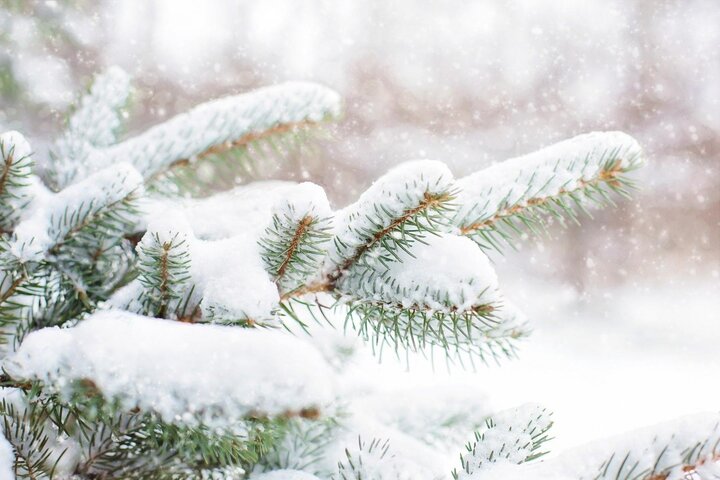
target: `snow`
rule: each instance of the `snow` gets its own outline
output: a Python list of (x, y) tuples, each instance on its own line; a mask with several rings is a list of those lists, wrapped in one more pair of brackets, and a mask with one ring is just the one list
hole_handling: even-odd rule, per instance
[(15, 477), (13, 473), (14, 455), (13, 448), (7, 441), (0, 431), (0, 478), (8, 480), (15, 480)]
[(119, 163), (94, 174), (82, 181), (46, 198), (43, 205), (38, 205), (28, 218), (20, 222), (15, 230), (11, 248), (14, 255), (23, 262), (41, 260), (46, 252), (76, 227), (83, 219), (82, 214), (91, 214), (100, 211), (108, 205), (121, 201), (134, 192), (142, 192), (143, 179), (133, 167), (125, 163)]
[(404, 163), (394, 168), (378, 179), (361, 195), (357, 201), (336, 213), (334, 233), (335, 237), (329, 248), (327, 270), (330, 271), (340, 265), (346, 260), (356, 254), (357, 250), (370, 242), (376, 233), (387, 227), (407, 210), (418, 206), (424, 199), (426, 194), (442, 194), (452, 189), (453, 176), (446, 165), (437, 161), (423, 160)]
[(85, 178), (91, 166), (86, 161), (93, 147), (100, 148), (112, 145), (116, 140), (116, 135), (123, 123), (120, 110), (127, 103), (130, 92), (130, 76), (118, 67), (111, 67), (95, 78), (89, 92), (81, 98), (78, 107), (69, 119), (67, 129), (54, 145), (53, 152), (56, 156), (51, 169), (62, 187), (73, 181)]
[(81, 212), (98, 211), (107, 205), (121, 200), (142, 188), (142, 177), (128, 164), (120, 163), (97, 173), (83, 181), (69, 187), (56, 194), (46, 198), (42, 206), (38, 206), (30, 217), (19, 224), (15, 231), (16, 256), (24, 260), (37, 260), (51, 247), (72, 229), (76, 226), (77, 217), (66, 217), (67, 212)]
[(89, 379), (105, 396), (117, 399), (128, 410), (136, 407), (156, 412), (167, 422), (192, 424), (200, 420), (208, 425), (225, 425), (230, 421), (253, 413), (279, 415), (313, 407), (320, 408), (331, 400), (333, 395), (333, 376), (319, 353), (306, 343), (281, 331), (191, 324), (143, 317), (125, 312), (107, 311), (95, 313), (75, 327), (66, 329), (48, 328), (31, 333), (15, 353), (3, 361), (3, 366), (14, 378), (37, 379), (63, 394), (69, 394), (74, 380)]
[(189, 159), (213, 146), (237, 140), (246, 135), (261, 132), (279, 125), (306, 122), (319, 122), (328, 117), (334, 118), (340, 116), (341, 106), (340, 96), (332, 90), (319, 84), (304, 82), (290, 82), (254, 90), (250, 93), (226, 97), (202, 104), (163, 123), (153, 127), (135, 137), (105, 149), (93, 150), (88, 159), (88, 165), (98, 168), (122, 161), (130, 161), (146, 178), (178, 159)]
[(331, 217), (332, 213), (327, 196), (323, 188), (318, 185), (308, 182), (304, 182), (287, 189), (282, 197), (276, 200), (272, 209), (274, 215), (278, 215), (292, 219), (296, 222), (301, 221), (304, 217), (309, 216), (317, 218), (326, 218)]
[(464, 465), (458, 476), (458, 480), (470, 480), (474, 478), (482, 478), (482, 472), (491, 470), (498, 464), (522, 464), (533, 452), (533, 435), (539, 435), (549, 429), (552, 424), (549, 412), (541, 406), (529, 404), (507, 411), (492, 416), (492, 426), (487, 426), (480, 431), (483, 439), (475, 441), (471, 452), (463, 455)]
[(387, 391), (380, 390), (368, 392), (363, 395), (354, 394), (353, 407), (357, 415), (365, 416), (397, 431), (410, 436), (439, 451), (452, 452), (453, 462), (472, 436), (472, 430), (484, 424), (489, 412), (495, 411), (496, 407), (487, 392), (480, 391), (475, 385), (468, 384), (464, 385), (439, 384), (432, 386), (411, 387), (403, 386), (396, 386)]
[(320, 480), (316, 476), (297, 470), (278, 470), (270, 472), (252, 475), (249, 480)]
[(245, 233), (259, 236), (270, 223), (273, 212), (289, 204), (290, 200), (301, 209), (313, 207), (320, 215), (329, 215), (329, 208), (326, 196), (320, 187), (309, 182), (298, 184), (293, 182), (277, 181), (258, 181), (204, 198), (196, 199), (168, 199), (164, 197), (152, 197), (145, 200), (142, 208), (145, 212), (144, 223), (150, 222), (165, 215), (168, 210), (175, 209), (183, 211), (193, 233), (197, 238), (205, 240), (218, 240)]
[(620, 169), (632, 169), (642, 164), (641, 149), (636, 140), (623, 132), (591, 132), (566, 140), (532, 153), (496, 164), (458, 180), (457, 184), (461, 191), (457, 201), (460, 206), (456, 215), (458, 225), (464, 226), (483, 221), (513, 206), (523, 206), (532, 200), (556, 196), (562, 191), (571, 191), (596, 178), (609, 159), (618, 159)]
[(273, 312), (279, 303), (279, 294), (275, 284), (265, 270), (259, 251), (257, 237), (245, 234), (241, 234), (230, 238), (221, 240), (191, 242), (191, 273), (194, 284), (198, 287), (197, 295), (203, 296), (201, 306), (204, 318), (222, 320), (251, 319), (257, 321), (274, 318)]
[(32, 152), (30, 145), (23, 135), (16, 131), (9, 131), (1, 134), (0, 137), (0, 141), (3, 145), (4, 150), (7, 154), (12, 148), (13, 150), (14, 158), (17, 159), (29, 156)]
[[(200, 301), (204, 320), (219, 322), (249, 319), (266, 323), (273, 319), (280, 299), (277, 286), (266, 270), (260, 251), (258, 240), (272, 221), (272, 215), (282, 215), (287, 218), (298, 219), (308, 215), (324, 218), (332, 216), (325, 192), (320, 186), (310, 183), (295, 184), (288, 182), (261, 182), (249, 186), (241, 187), (203, 199), (190, 199), (176, 203), (161, 199), (151, 199), (145, 202), (147, 234), (160, 234), (163, 239), (179, 234), (187, 241), (191, 263), (190, 269), (194, 300)], [(137, 281), (114, 295), (110, 302), (112, 306), (138, 311), (139, 304), (133, 302), (142, 290)]]
[(413, 306), (446, 312), (454, 311), (463, 312), (475, 306), (489, 304), (498, 300), (497, 288), (498, 284), (497, 277), (489, 259), (471, 239), (449, 234), (431, 235), (414, 245), (410, 252), (400, 251), (396, 262), (391, 263), (385, 272), (380, 266), (376, 275), (354, 275), (350, 273), (343, 278), (342, 288), (349, 291), (365, 293), (371, 299), (394, 304), (401, 304), (407, 308)]
[(78, 153), (75, 149), (82, 146), (73, 144), (78, 142), (97, 147), (106, 147), (116, 142), (116, 133), (123, 123), (120, 110), (126, 103), (130, 93), (130, 76), (119, 67), (111, 67), (95, 78), (89, 92), (80, 99), (79, 106), (70, 117), (65, 135), (58, 141), (56, 153), (62, 155), (72, 155)]
[(687, 473), (682, 471), (682, 466), (693, 465), (698, 461), (707, 462), (703, 467), (706, 473), (720, 473), (720, 467), (717, 463), (717, 445), (720, 440), (720, 414), (708, 413), (685, 417), (662, 425), (646, 428), (617, 437), (598, 441), (586, 446), (565, 453), (547, 461), (517, 465), (503, 464), (493, 464), (489, 469), (482, 469), (468, 479), (476, 480), (524, 480), (530, 478), (537, 480), (575, 480), (579, 478), (642, 478), (658, 472), (670, 472), (667, 480), (681, 480), (689, 477)]

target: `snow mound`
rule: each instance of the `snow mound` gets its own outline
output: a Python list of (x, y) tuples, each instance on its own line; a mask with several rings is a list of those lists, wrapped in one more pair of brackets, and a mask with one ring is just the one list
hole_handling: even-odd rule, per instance
[(148, 318), (125, 312), (110, 311), (96, 313), (75, 327), (67, 329), (48, 328), (31, 333), (16, 352), (4, 362), (4, 366), (13, 378), (38, 379), (62, 393), (68, 393), (75, 380), (90, 380), (105, 396), (118, 399), (124, 407), (155, 411), (167, 422), (193, 423), (198, 420), (211, 425), (220, 417), (219, 422), (224, 425), (229, 419), (254, 414), (280, 415), (296, 413), (307, 408), (318, 408), (332, 399), (332, 374), (320, 354), (307, 343), (278, 331), (192, 324)]

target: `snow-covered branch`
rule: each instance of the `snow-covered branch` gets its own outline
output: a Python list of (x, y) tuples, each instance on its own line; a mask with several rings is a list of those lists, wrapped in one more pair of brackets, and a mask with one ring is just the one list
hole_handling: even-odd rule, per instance
[(109, 147), (90, 149), (86, 162), (88, 167), (94, 170), (122, 161), (130, 162), (147, 179), (173, 166), (196, 161), (204, 156), (226, 151), (267, 137), (335, 118), (340, 115), (341, 103), (337, 93), (323, 86), (310, 83), (287, 83), (213, 101), (198, 106), (146, 131), (139, 135)]
[(506, 464), (496, 464), (469, 477), (474, 480), (524, 480), (530, 478), (538, 480), (617, 479), (664, 480), (711, 479), (720, 475), (720, 415), (715, 413), (689, 416), (655, 427), (651, 427), (576, 449), (544, 462), (537, 462), (518, 465)]
[(530, 154), (502, 162), (460, 179), (457, 183), (460, 191), (457, 201), (459, 205), (454, 221), (461, 234), (468, 236), (484, 248), (500, 248), (499, 240), (509, 240), (511, 236), (524, 228), (536, 231), (543, 226), (543, 217), (548, 215), (576, 219), (575, 208), (586, 211), (586, 204), (613, 204), (609, 191), (624, 195), (634, 186), (626, 175), (643, 164), (640, 147), (632, 137), (620, 132), (593, 132), (564, 141)]
[(277, 331), (246, 329), (209, 325), (192, 325), (166, 320), (155, 319), (117, 311), (94, 313), (75, 327), (67, 329), (46, 329), (30, 334), (18, 350), (5, 361), (3, 366), (14, 379), (37, 380), (66, 398), (71, 398), (78, 382), (90, 383), (108, 399), (117, 400), (126, 412), (137, 408), (158, 413), (165, 422), (195, 424), (200, 421), (205, 425), (248, 416), (297, 415), (312, 409), (318, 409), (331, 400), (333, 394), (332, 375), (319, 353), (306, 343)]

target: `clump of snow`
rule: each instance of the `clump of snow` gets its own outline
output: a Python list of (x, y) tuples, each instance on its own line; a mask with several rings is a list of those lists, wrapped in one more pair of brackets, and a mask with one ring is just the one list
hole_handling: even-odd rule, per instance
[[(195, 236), (204, 240), (218, 240), (241, 234), (252, 234), (259, 237), (271, 220), (273, 211), (288, 205), (290, 200), (299, 207), (312, 204), (312, 209), (322, 216), (330, 215), (327, 198), (319, 186), (309, 183), (297, 184), (293, 182), (277, 181), (260, 181), (247, 185), (239, 186), (231, 190), (200, 199), (168, 199), (164, 197), (146, 199), (143, 206), (145, 213), (144, 223), (151, 222), (164, 215), (168, 209), (178, 209), (183, 211)], [(306, 194), (309, 198), (303, 199)]]
[(489, 412), (493, 411), (494, 406), (488, 395), (475, 385), (465, 384), (461, 386), (445, 385), (435, 385), (431, 387), (395, 387), (386, 392), (378, 391), (372, 392), (354, 400), (353, 407), (363, 415), (374, 419), (384, 425), (417, 439), (423, 443), (440, 451), (453, 452), (453, 461), (464, 448), (471, 436), (471, 432), (484, 424)]
[[(266, 224), (248, 226), (248, 231), (242, 232), (244, 219), (232, 219), (227, 231), (235, 233), (227, 238), (204, 240), (196, 238), (192, 225), (197, 222), (209, 227), (213, 222), (203, 223), (203, 216), (198, 216), (198, 212), (211, 213), (202, 206), (192, 205), (188, 208), (169, 208), (163, 203), (166, 208), (162, 210), (156, 206), (154, 213), (148, 221), (146, 235), (159, 235), (161, 239), (181, 238), (185, 243), (190, 259), (188, 287), (188, 305), (200, 305), (204, 321), (222, 323), (249, 320), (266, 322), (275, 318), (275, 311), (280, 299), (278, 288), (265, 269), (260, 252), (257, 236)], [(138, 299), (144, 290), (140, 280), (134, 280), (114, 294), (106, 305), (142, 313), (142, 306)], [(252, 216), (256, 222), (263, 217), (265, 222), (269, 221), (270, 207), (264, 207), (265, 215)]]
[(592, 132), (563, 141), (530, 154), (504, 161), (458, 180), (457, 184), (460, 190), (456, 223), (462, 227), (483, 221), (513, 206), (523, 206), (533, 200), (556, 196), (562, 191), (572, 191), (584, 183), (596, 179), (608, 162), (623, 170), (634, 168), (642, 164), (641, 148), (635, 139), (622, 132)]
[(423, 243), (419, 242), (409, 252), (403, 251), (399, 252), (397, 261), (390, 264), (386, 271), (380, 271), (373, 275), (348, 273), (343, 279), (341, 288), (355, 292), (361, 292), (371, 300), (400, 305), (406, 308), (417, 307), (446, 312), (464, 312), (475, 306), (493, 303), (498, 299), (498, 288), (497, 276), (488, 258), (474, 242), (468, 238), (449, 234), (429, 235)]
[(265, 473), (256, 474), (251, 476), (249, 480), (319, 480), (319, 478), (313, 475), (297, 470), (287, 470), (283, 469)]
[[(325, 219), (332, 214), (323, 188), (311, 183), (295, 184), (269, 181), (268, 184), (243, 187), (205, 199), (184, 201), (179, 207), (169, 207), (167, 201), (159, 200), (147, 203), (150, 207), (146, 220), (149, 234), (162, 232), (165, 239), (180, 234), (187, 243), (190, 256), (190, 268), (193, 302), (200, 302), (204, 320), (220, 322), (248, 319), (263, 321), (274, 318), (280, 298), (277, 286), (266, 270), (257, 241), (272, 221), (273, 215), (282, 215), (284, 219), (301, 219), (308, 215)], [(138, 285), (122, 289), (111, 300), (110, 304), (117, 307), (141, 307), (134, 300), (141, 290)]]
[(36, 261), (41, 259), (45, 253), (83, 221), (86, 215), (91, 215), (99, 212), (108, 206), (121, 201), (130, 195), (142, 191), (143, 179), (130, 164), (119, 163), (96, 173), (82, 181), (68, 187), (46, 199), (42, 206), (38, 206), (29, 218), (20, 222), (15, 230), (15, 236), (11, 248), (14, 255), (22, 261)]
[(278, 125), (321, 121), (326, 118), (334, 118), (340, 116), (341, 100), (338, 93), (322, 85), (304, 82), (291, 82), (255, 90), (250, 93), (227, 97), (202, 104), (144, 132), (137, 136), (108, 148), (93, 150), (88, 159), (88, 164), (99, 168), (121, 161), (129, 161), (147, 178), (176, 160), (189, 159), (213, 146), (237, 140), (243, 136), (268, 130)]
[[(693, 466), (699, 465), (698, 474), (715, 474), (719, 471), (717, 446), (720, 442), (720, 413), (691, 415), (659, 426), (650, 427), (565, 452), (556, 457), (543, 462), (533, 462), (519, 465), (493, 464), (490, 468), (481, 470), (468, 478), (474, 480), (576, 480), (580, 478), (612, 479), (621, 478), (649, 478), (654, 475), (666, 474), (663, 478), (678, 480), (690, 478)], [(696, 478), (713, 478), (701, 475)]]
[(318, 218), (328, 218), (331, 214), (331, 210), (327, 196), (323, 188), (315, 184), (308, 182), (304, 182), (287, 189), (282, 198), (275, 201), (272, 209), (274, 214), (284, 216), (299, 221), (306, 216), (310, 216)]
[(324, 405), (332, 399), (333, 385), (331, 372), (318, 352), (305, 342), (279, 331), (207, 325), (196, 325), (167, 320), (153, 319), (119, 311), (97, 312), (74, 327), (66, 329), (48, 328), (31, 333), (15, 353), (3, 362), (3, 366), (13, 378), (42, 380), (49, 388), (67, 394), (75, 380), (89, 379), (106, 397), (118, 399), (125, 409), (139, 408), (157, 412), (166, 422), (193, 423), (199, 420), (211, 426), (254, 413), (276, 415)]
[(329, 248), (327, 269), (331, 270), (340, 265), (346, 260), (356, 254), (357, 250), (371, 242), (376, 233), (388, 227), (408, 210), (415, 208), (425, 199), (426, 194), (437, 195), (449, 192), (452, 188), (453, 176), (446, 165), (436, 161), (425, 160), (404, 163), (394, 168), (374, 182), (372, 186), (365, 191), (356, 202), (336, 213), (334, 230), (335, 238)]
[(280, 301), (277, 287), (266, 271), (260, 255), (256, 237), (242, 234), (227, 239), (211, 241), (196, 241), (191, 244), (191, 272), (193, 281), (202, 297), (201, 307), (204, 317), (220, 320), (226, 319), (231, 320), (243, 319), (264, 320), (273, 317), (273, 312)]

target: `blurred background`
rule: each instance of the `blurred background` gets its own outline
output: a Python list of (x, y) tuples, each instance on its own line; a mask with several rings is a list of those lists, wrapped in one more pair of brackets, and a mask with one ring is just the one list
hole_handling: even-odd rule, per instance
[[(504, 289), (535, 321), (535, 332), (517, 362), (473, 374), (455, 374), (454, 381), (486, 385), (500, 403), (541, 400), (556, 411), (558, 448), (688, 413), (720, 408), (720, 119), (720, 3), (716, 0), (588, 0), (380, 1), (284, 0), (246, 1), (212, 0), (36, 1), (0, 0), (0, 130), (19, 129), (29, 136), (42, 163), (46, 145), (61, 128), (65, 113), (95, 73), (110, 65), (120, 65), (134, 76), (136, 91), (129, 113), (129, 135), (206, 100), (286, 80), (315, 80), (337, 89), (345, 99), (345, 117), (314, 157), (274, 172), (276, 178), (309, 179), (324, 186), (335, 206), (345, 206), (390, 166), (409, 159), (430, 158), (445, 161), (458, 176), (586, 131), (620, 129), (636, 137), (644, 148), (650, 165), (635, 175), (641, 188), (631, 200), (599, 212), (579, 226), (553, 229), (551, 237), (523, 239), (518, 248), (494, 257)], [(416, 374), (409, 382), (437, 382), (436, 376)]]

